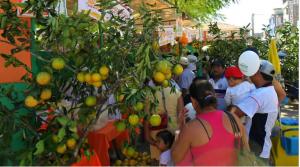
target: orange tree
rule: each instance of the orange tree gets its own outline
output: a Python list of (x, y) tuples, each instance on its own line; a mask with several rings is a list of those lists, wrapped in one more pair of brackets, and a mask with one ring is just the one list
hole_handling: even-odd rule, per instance
[[(58, 0), (49, 1), (45, 0), (32, 0), (16, 4), (12, 3), (8, 0), (2, 0), (0, 4), (1, 9), (0, 20), (3, 40), (0, 42), (5, 42), (14, 46), (10, 54), (0, 53), (2, 58), (6, 60), (6, 66), (23, 67), (29, 72), (23, 77), (25, 87), (25, 91), (19, 91), (12, 87), (1, 89), (1, 96), (11, 101), (9, 105), (0, 103), (0, 119), (1, 135), (0, 142), (1, 165), (70, 165), (83, 155), (90, 155), (89, 147), (86, 141), (86, 137), (90, 128), (94, 125), (99, 117), (104, 111), (108, 110), (112, 113), (118, 108), (125, 117), (117, 123), (118, 130), (129, 129), (133, 140), (135, 133), (135, 128), (141, 126), (141, 118), (149, 119), (143, 110), (145, 97), (151, 97), (160, 86), (152, 88), (148, 87), (145, 81), (153, 77), (164, 86), (169, 86), (168, 81), (171, 77), (173, 65), (177, 63), (177, 58), (169, 57), (164, 61), (160, 55), (157, 45), (157, 35), (155, 31), (159, 27), (161, 20), (157, 11), (151, 11), (143, 5), (140, 10), (140, 16), (143, 21), (143, 30), (139, 33), (134, 25), (135, 17), (125, 19), (112, 13), (110, 9), (118, 3), (114, 1), (104, 0), (99, 3), (103, 17), (96, 21), (89, 17), (89, 13), (77, 12), (76, 7), (71, 16), (66, 16), (56, 12)], [(39, 72), (35, 74), (23, 63), (14, 57), (15, 53), (29, 49), (26, 43), (30, 42), (35, 41), (35, 51), (31, 51), (31, 55), (37, 59), (41, 68)], [(23, 12), (30, 11), (35, 15), (36, 31), (30, 33), (32, 38), (20, 38), (27, 26), (17, 17), (16, 6), (23, 8)], [(106, 103), (111, 95), (116, 99), (116, 103), (112, 104)], [(156, 98), (152, 98), (151, 106), (155, 108)], [(42, 56), (40, 51), (47, 51), (47, 56)], [(103, 16), (112, 16), (108, 20)], [(177, 64), (176, 68), (180, 68)]]

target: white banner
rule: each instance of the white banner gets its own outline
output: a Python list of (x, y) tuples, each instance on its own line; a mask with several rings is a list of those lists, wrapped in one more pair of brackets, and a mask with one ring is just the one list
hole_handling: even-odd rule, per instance
[(99, 12), (99, 8), (100, 9), (97, 5), (96, 7), (97, 0), (78, 0), (78, 11), (90, 11), (90, 16), (95, 19), (99, 20), (101, 16), (101, 12)]
[(172, 27), (164, 27), (163, 30), (165, 31), (159, 31), (159, 45), (162, 46), (170, 43), (172, 44), (174, 43), (175, 35), (174, 28)]

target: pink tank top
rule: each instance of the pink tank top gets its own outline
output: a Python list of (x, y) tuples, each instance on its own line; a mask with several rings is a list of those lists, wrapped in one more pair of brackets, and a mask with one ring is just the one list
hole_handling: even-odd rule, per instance
[[(206, 166), (235, 166), (237, 158), (236, 153), (234, 149), (234, 135), (226, 130), (223, 124), (223, 117), (224, 111), (214, 111), (216, 112), (211, 112), (197, 115), (198, 118), (207, 122), (208, 122), (212, 129), (212, 135), (208, 143), (204, 145), (193, 147), (188, 152), (183, 161), (175, 165), (181, 166), (185, 165)], [(199, 121), (199, 126), (203, 126), (200, 123)], [(203, 135), (208, 136), (205, 132)]]

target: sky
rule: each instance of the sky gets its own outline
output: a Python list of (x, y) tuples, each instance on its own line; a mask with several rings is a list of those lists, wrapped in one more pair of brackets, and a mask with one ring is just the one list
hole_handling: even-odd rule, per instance
[(255, 14), (254, 19), (254, 26), (255, 33), (260, 32), (262, 32), (263, 24), (267, 25), (272, 14), (274, 8), (283, 7), (282, 0), (238, 0), (238, 2), (237, 3), (233, 3), (228, 6), (223, 8), (219, 12), (225, 16), (225, 20), (223, 21), (222, 22), (239, 26), (245, 26), (249, 23), (251, 23), (251, 16), (253, 12)]

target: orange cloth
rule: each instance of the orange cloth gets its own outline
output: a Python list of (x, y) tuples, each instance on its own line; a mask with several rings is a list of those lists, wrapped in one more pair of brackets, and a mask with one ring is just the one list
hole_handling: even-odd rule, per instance
[[(21, 78), (27, 73), (25, 69), (22, 67), (13, 67), (12, 65), (8, 67), (5, 67), (5, 62), (4, 58), (0, 57), (0, 76), (7, 76), (5, 77), (0, 77), (0, 83), (7, 83), (18, 82), (22, 82)], [(30, 68), (31, 68), (31, 56), (29, 51), (22, 51), (13, 55), (19, 60), (25, 64)], [(11, 49), (16, 48), (16, 47), (5, 42), (0, 42), (0, 53), (9, 54), (11, 54)], [(28, 27), (30, 27), (30, 18), (21, 18), (21, 20), (28, 23)], [(7, 41), (7, 40), (0, 36), (0, 40), (2, 40)], [(0, 34), (2, 34), (4, 30), (0, 30)], [(17, 38), (23, 37), (21, 38), (26, 38), (25, 36), (21, 36)], [(20, 44), (17, 39), (15, 43)], [(24, 33), (28, 33), (29, 31), (28, 32), (24, 32)]]
[(94, 152), (93, 151), (93, 155), (90, 156), (90, 159), (87, 159), (87, 157), (83, 155), (84, 156), (82, 156), (80, 161), (73, 164), (70, 166), (101, 166), (100, 160), (99, 159), (96, 153)]
[(110, 142), (115, 139), (117, 144), (117, 145), (121, 146), (121, 145), (125, 140), (129, 140), (129, 136), (127, 131), (122, 132), (118, 132), (115, 127), (114, 124), (115, 121), (109, 121), (105, 126), (97, 131), (91, 132), (88, 135), (88, 141), (90, 145), (95, 151), (97, 153), (100, 160), (101, 164), (105, 166), (109, 166), (110, 164), (110, 160), (108, 152), (108, 150), (110, 147)]

